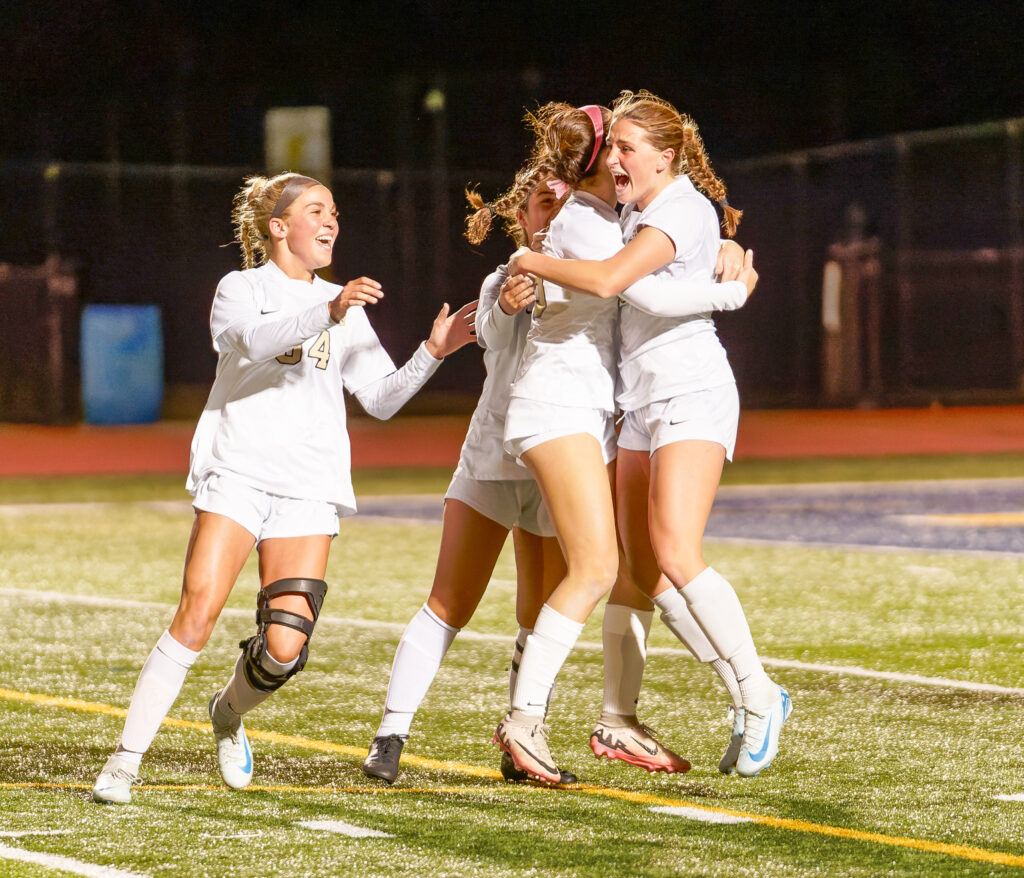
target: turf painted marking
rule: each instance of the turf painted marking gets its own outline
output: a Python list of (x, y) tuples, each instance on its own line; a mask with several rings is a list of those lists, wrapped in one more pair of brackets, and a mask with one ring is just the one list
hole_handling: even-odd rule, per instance
[[(841, 666), (780, 659), (761, 656), (761, 661), (766, 666), (919, 685), (963, 690), (990, 694), (1024, 697), (1024, 687), (1012, 687), (903, 673), (879, 671), (852, 666)], [(170, 604), (64, 593), (0, 587), (0, 597), (20, 598), (30, 594), (33, 601), (129, 609), (150, 609), (165, 612), (173, 610), (174, 606)], [(320, 615), (318, 624), (336, 624), (351, 628), (359, 628), (402, 634), (407, 624)], [(463, 629), (458, 637), (460, 642), (485, 642), (512, 645), (514, 636), (481, 633)], [(650, 647), (647, 654), (690, 658), (690, 653), (685, 649), (670, 647)], [(250, 609), (225, 608), (220, 615), (251, 619), (253, 614)], [(599, 642), (578, 641), (577, 649), (600, 652), (604, 648)], [(124, 716), (124, 711), (110, 715)]]
[(0, 831), (0, 837), (9, 838), (18, 838), (28, 836), (36, 836), (41, 835), (46, 836), (70, 834), (72, 830), (25, 830), (23, 831)]
[[(653, 807), (687, 810), (736, 818), (756, 824), (792, 831), (910, 849), (974, 861), (1024, 868), (1024, 856), (979, 848), (883, 834), (709, 806), (662, 796), (585, 784), (578, 784), (560, 788), (563, 793), (575, 792)], [(320, 794), (406, 795), (465, 795), (478, 798), (483, 790), (480, 786), (410, 788), (406, 787), (308, 787), (281, 785), (253, 786), (246, 789), (253, 792), (282, 792)], [(498, 772), (460, 763), (423, 760), (449, 772), (480, 776), (484, 774), (500, 777)], [(224, 787), (209, 785), (143, 785), (135, 789), (226, 792)], [(3, 783), (0, 788), (21, 788), (34, 787), (50, 789), (62, 788), (87, 789), (87, 784), (34, 783)], [(506, 787), (502, 783), (486, 790), (501, 795)], [(535, 785), (539, 795), (554, 791), (542, 785)], [(133, 873), (103, 873), (112, 875)], [(407, 761), (404, 753), (401, 761)]]
[(1018, 511), (1008, 511), (1006, 512), (974, 513), (949, 513), (911, 514), (895, 516), (901, 520), (914, 524), (972, 528), (985, 527), (1017, 527), (1024, 526), (1024, 512)]
[(994, 799), (1002, 801), (1015, 801), (1024, 802), (1024, 793), (1018, 793), (1014, 794), (995, 795)]
[(16, 860), (78, 875), (89, 876), (93, 878), (148, 878), (141, 873), (123, 870), (108, 866), (100, 866), (79, 861), (66, 856), (23, 850), (6, 846), (0, 844), (0, 859)]
[(685, 806), (655, 806), (648, 809), (652, 812), (681, 817), (702, 822), (716, 824), (741, 824), (753, 822), (751, 818), (737, 816), (716, 812), (711, 812), (696, 808)]
[(262, 830), (256, 830), (254, 831), (246, 831), (228, 834), (219, 834), (201, 833), (200, 837), (218, 840), (237, 839), (248, 839), (262, 837)]
[(308, 821), (299, 821), (298, 825), (309, 829), (337, 834), (353, 838), (391, 838), (395, 836), (384, 832), (335, 820), (312, 820)]

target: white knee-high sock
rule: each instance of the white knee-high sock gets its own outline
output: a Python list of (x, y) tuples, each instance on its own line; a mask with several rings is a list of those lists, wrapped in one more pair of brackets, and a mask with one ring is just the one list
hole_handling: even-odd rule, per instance
[(544, 717), (556, 676), (567, 658), (583, 629), (583, 624), (566, 617), (545, 603), (540, 612), (533, 631), (529, 636), (524, 649), (512, 702), (513, 709), (532, 716)]
[(425, 604), (408, 625), (396, 649), (386, 700), (384, 714), (377, 732), (378, 736), (397, 735), (408, 736), (413, 718), (436, 675), (447, 651), (459, 630), (444, 622)]
[(646, 643), (653, 617), (653, 611), (641, 611), (627, 606), (608, 603), (605, 608), (602, 631), (604, 674), (604, 695), (602, 712), (624, 716), (632, 716), (636, 713), (646, 660)]
[[(215, 698), (211, 719), (215, 725), (236, 728), (241, 717), (266, 700), (275, 690), (268, 691), (254, 688), (250, 683), (244, 671), (246, 649), (242, 651), (235, 663), (232, 677)], [(266, 652), (260, 658), (260, 665), (269, 673), (277, 675), (285, 674), (297, 664), (298, 657), (288, 662), (279, 662)]]
[(676, 588), (669, 588), (653, 598), (655, 604), (660, 611), (660, 618), (699, 662), (709, 664), (724, 684), (730, 697), (733, 707), (738, 708), (742, 706), (742, 699), (736, 675), (728, 661), (721, 658), (712, 644), (693, 616), (685, 598)]
[(735, 672), (744, 707), (760, 708), (775, 696), (775, 691), (759, 660), (745, 615), (736, 593), (729, 582), (709, 566), (683, 588), (682, 592), (694, 617), (721, 658), (727, 660)]
[(170, 635), (169, 631), (165, 631), (148, 657), (141, 671), (133, 693), (118, 748), (120, 754), (131, 761), (136, 757), (140, 761), (143, 754), (148, 750), (162, 722), (173, 705), (182, 687), (186, 674), (200, 653), (179, 643)]
[(510, 708), (514, 695), (523, 651), (525, 647), (528, 636), (533, 632), (533, 628), (526, 628), (521, 626), (517, 635), (515, 643), (510, 667), (509, 682)]

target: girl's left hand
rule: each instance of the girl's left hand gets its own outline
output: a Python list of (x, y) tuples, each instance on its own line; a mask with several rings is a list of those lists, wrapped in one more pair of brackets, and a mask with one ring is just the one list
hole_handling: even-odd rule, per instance
[(430, 335), (426, 343), (427, 351), (437, 359), (442, 359), (475, 339), (475, 314), (478, 302), (474, 299), (449, 316), (449, 305), (445, 303), (434, 322)]

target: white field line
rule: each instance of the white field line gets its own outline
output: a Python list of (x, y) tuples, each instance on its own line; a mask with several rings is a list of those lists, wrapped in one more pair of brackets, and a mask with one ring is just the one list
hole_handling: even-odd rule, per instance
[(740, 824), (753, 822), (751, 818), (683, 806), (655, 806), (648, 809), (652, 812), (715, 824)]
[(79, 861), (63, 855), (51, 854), (23, 850), (0, 844), (0, 859), (15, 860), (42, 866), (51, 869), (94, 878), (148, 878), (140, 873), (123, 870), (114, 867), (91, 864)]
[(997, 795), (993, 797), (997, 800), (1012, 802), (1024, 802), (1024, 793), (1017, 793), (1015, 794)]
[[(801, 671), (870, 679), (924, 686), (953, 689), (1004, 696), (1024, 697), (1024, 687), (1012, 687), (904, 673), (879, 671), (853, 666), (838, 666), (772, 658), (761, 655), (761, 662), (767, 666)], [(27, 598), (31, 602), (44, 602), (123, 609), (160, 611), (169, 615), (175, 607), (170, 604), (93, 596), (0, 587), (0, 597)], [(324, 615), (318, 618), (318, 625), (328, 624), (384, 632), (400, 636), (407, 624)], [(464, 629), (458, 634), (461, 641), (505, 644), (511, 646), (516, 638), (511, 635), (487, 634)], [(671, 647), (649, 647), (648, 654), (693, 660), (688, 650)], [(253, 611), (248, 609), (224, 608), (222, 615), (252, 619)], [(600, 642), (579, 641), (575, 648), (600, 653), (604, 647)]]
[(340, 821), (332, 820), (310, 820), (306, 821), (298, 821), (298, 825), (309, 829), (328, 832), (354, 838), (393, 838), (393, 835), (377, 830), (358, 826)]
[(72, 830), (24, 830), (22, 831), (0, 831), (0, 837), (5, 838), (18, 838), (27, 836), (46, 835), (46, 836), (57, 835), (70, 834)]

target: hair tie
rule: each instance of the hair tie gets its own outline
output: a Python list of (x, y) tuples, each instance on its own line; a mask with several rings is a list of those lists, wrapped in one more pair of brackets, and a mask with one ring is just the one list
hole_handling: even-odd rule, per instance
[(592, 123), (595, 133), (595, 139), (593, 151), (587, 164), (583, 171), (583, 175), (586, 175), (590, 170), (603, 144), (604, 136), (604, 132), (603, 115), (600, 107), (596, 105), (586, 105), (579, 108), (586, 114)]
[(322, 185), (319, 181), (313, 178), (301, 175), (296, 175), (289, 180), (275, 203), (270, 219), (280, 218), (290, 205), (305, 191), (315, 185)]
[(557, 199), (562, 200), (569, 191), (571, 186), (563, 181), (553, 178), (545, 181), (547, 186), (551, 189)]

